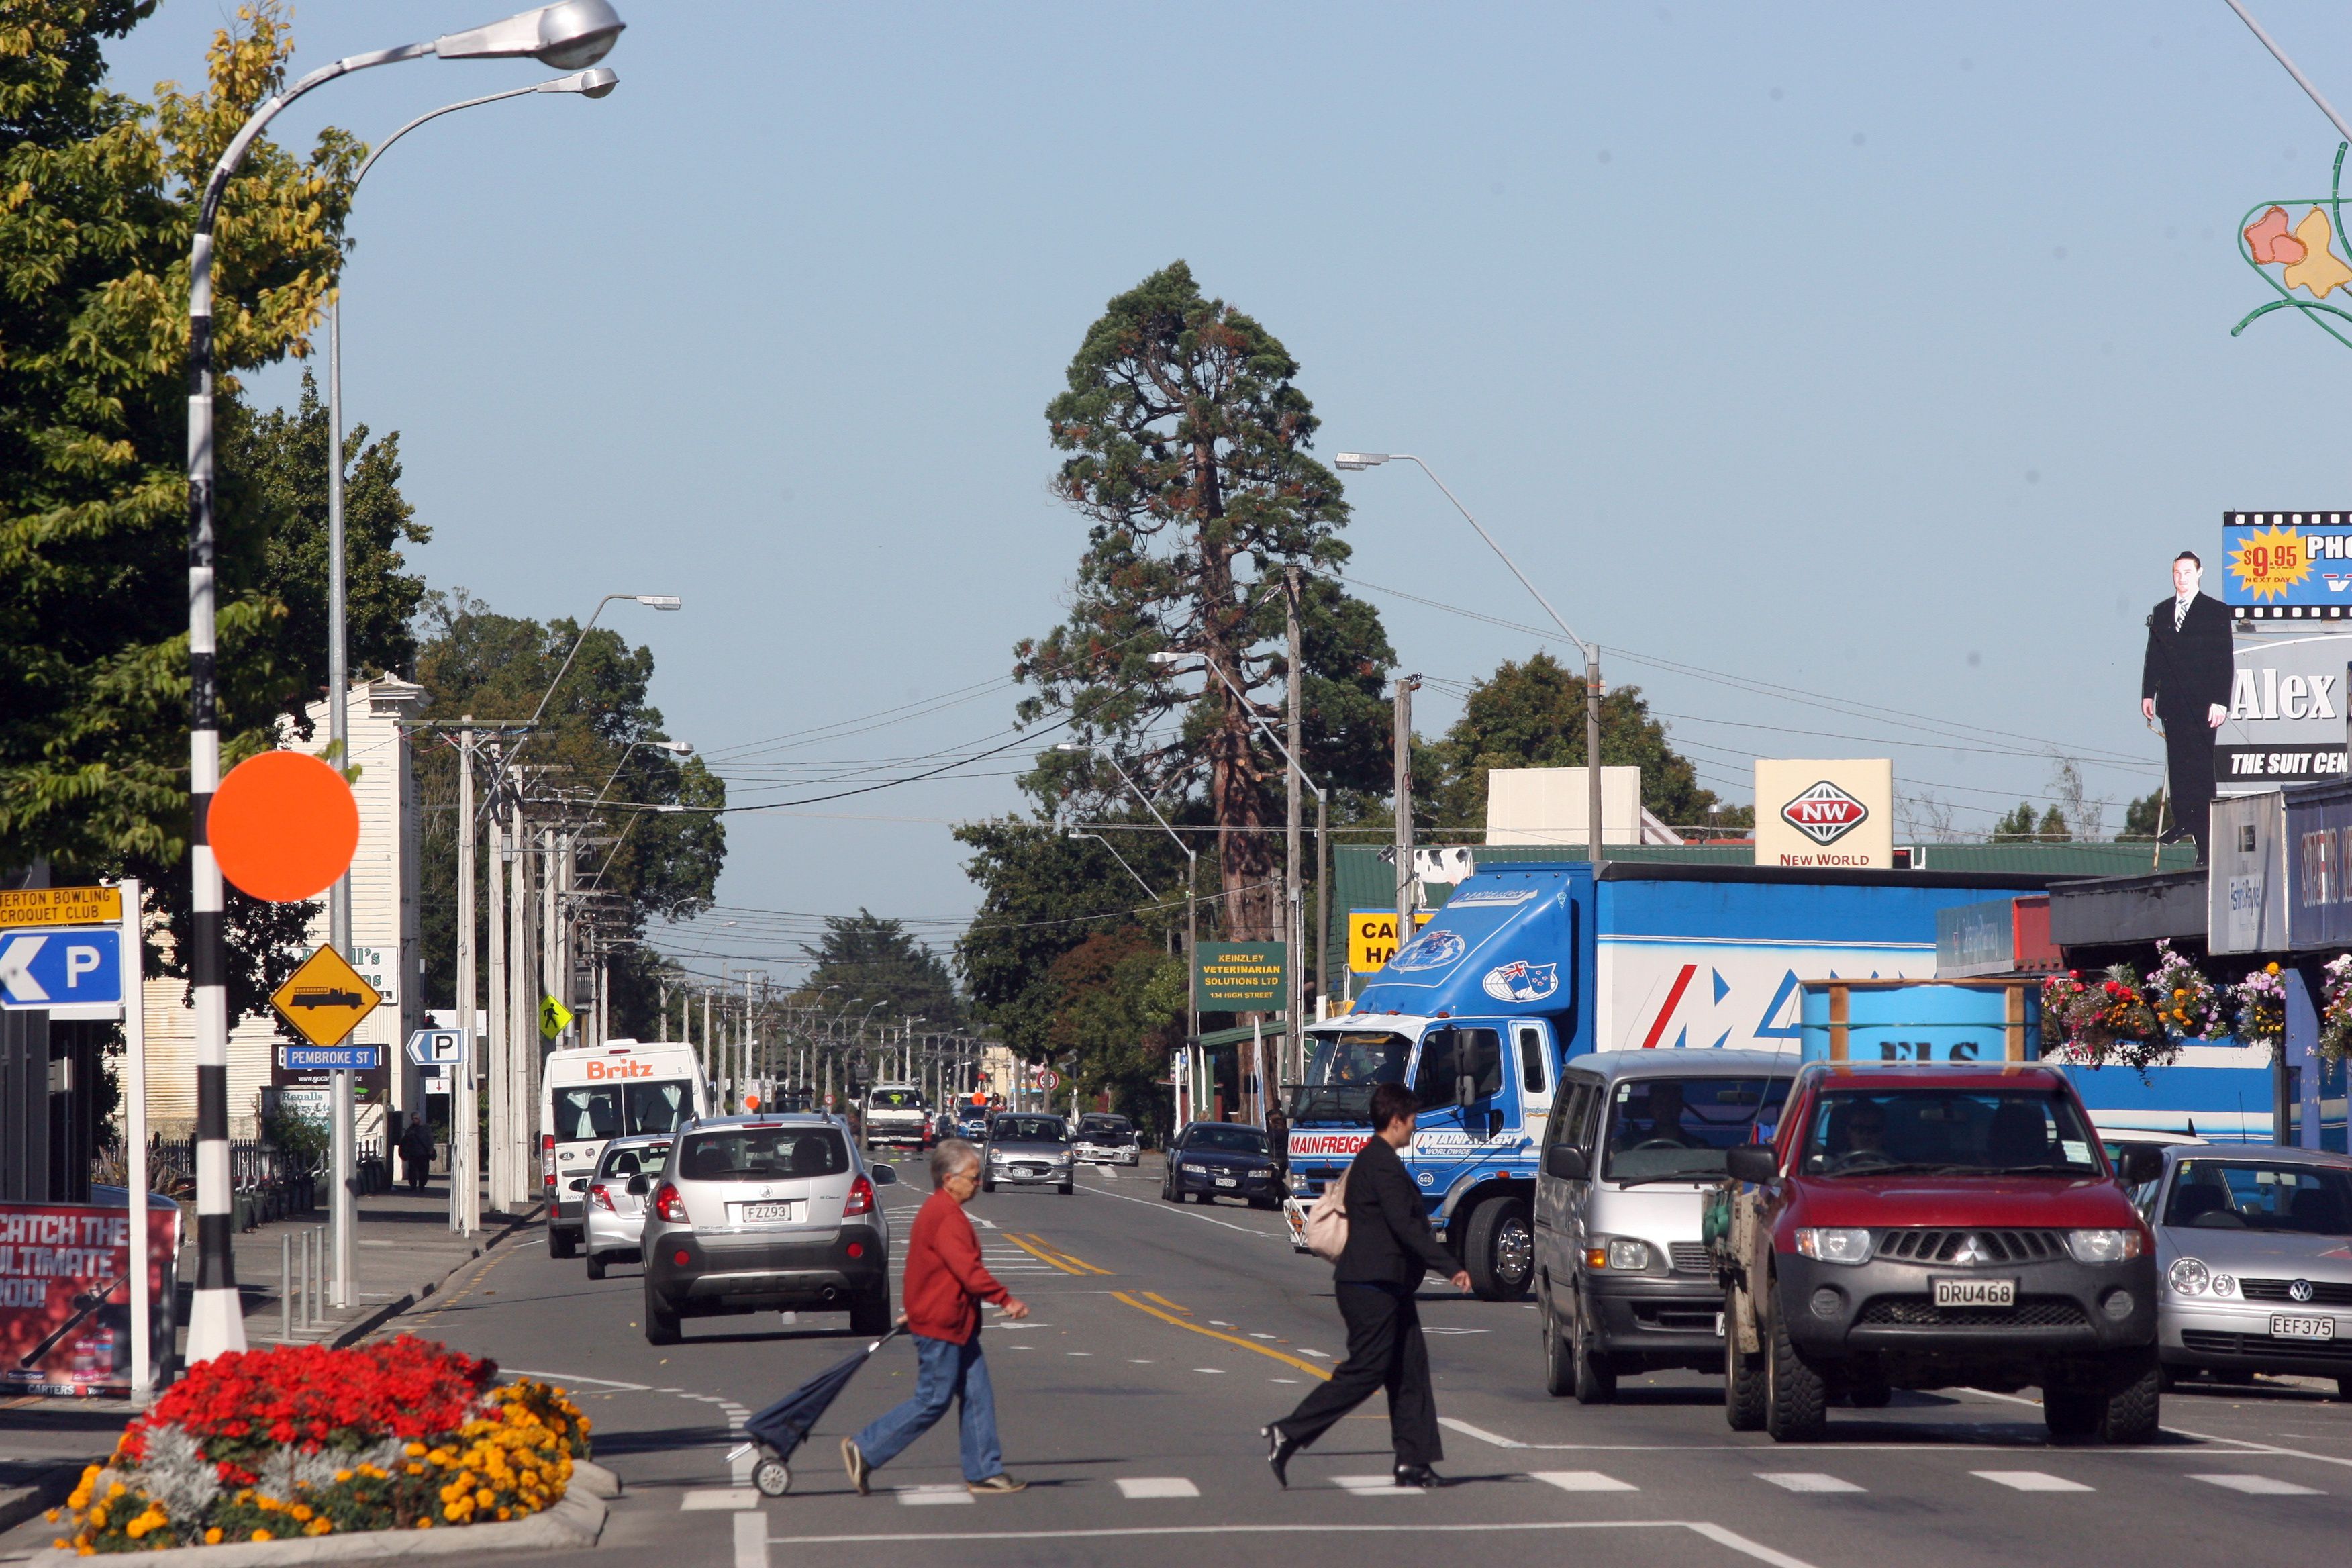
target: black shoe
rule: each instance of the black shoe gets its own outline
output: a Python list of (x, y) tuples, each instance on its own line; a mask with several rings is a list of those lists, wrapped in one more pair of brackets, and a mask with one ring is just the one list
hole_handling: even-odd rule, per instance
[(1401, 1465), (1396, 1468), (1394, 1478), (1395, 1485), (1400, 1488), (1423, 1490), (1439, 1489), (1446, 1483), (1429, 1466)]
[(1267, 1461), (1277, 1483), (1284, 1489), (1287, 1489), (1286, 1466), (1299, 1446), (1297, 1441), (1286, 1436), (1276, 1426), (1270, 1425), (1261, 1429), (1261, 1436), (1266, 1439), (1268, 1444)]

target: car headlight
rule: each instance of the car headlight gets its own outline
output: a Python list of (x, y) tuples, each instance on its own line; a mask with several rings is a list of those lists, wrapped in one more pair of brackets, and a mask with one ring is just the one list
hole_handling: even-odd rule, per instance
[(2066, 1244), (2075, 1261), (2085, 1264), (2099, 1264), (2117, 1262), (2138, 1257), (2142, 1250), (2142, 1235), (2137, 1228), (2129, 1229), (2078, 1229), (2066, 1232)]
[(1650, 1268), (1651, 1249), (1643, 1241), (1622, 1238), (1608, 1238), (1602, 1244), (1591, 1247), (1585, 1252), (1585, 1264), (1590, 1268), (1638, 1272)]
[(2206, 1267), (2199, 1258), (2185, 1257), (2176, 1259), (2168, 1273), (2168, 1283), (2174, 1293), (2184, 1296), (2196, 1296), (2205, 1294), (2210, 1286), (2210, 1276)]
[(1208, 1167), (1203, 1163), (1187, 1161), (1181, 1163), (1181, 1168), (1187, 1173), (1207, 1173)]
[(1803, 1257), (1828, 1263), (1849, 1266), (1868, 1262), (1873, 1251), (1872, 1233), (1866, 1228), (1843, 1227), (1801, 1227), (1795, 1232), (1798, 1253)]

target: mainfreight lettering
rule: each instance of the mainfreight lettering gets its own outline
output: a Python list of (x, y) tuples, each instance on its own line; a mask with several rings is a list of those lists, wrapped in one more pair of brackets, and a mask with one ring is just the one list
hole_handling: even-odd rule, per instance
[[(1309, 1199), (1340, 1173), (1369, 1135), (1370, 1096), (1380, 1082), (1409, 1084), (1419, 1104), (1413, 1138), (1402, 1155), (1436, 1226), (1486, 1299), (1517, 1299), (1534, 1283), (1531, 1205), (1536, 1163), (1562, 1063), (1591, 1050), (1748, 1048), (1798, 1056), (1802, 1039), (1801, 994), (1805, 981), (1933, 976), (1938, 910), (2040, 890), (2041, 877), (1809, 867), (1746, 867), (1615, 861), (1601, 864), (1495, 862), (1476, 868), (1417, 938), (1370, 980), (1349, 1013), (1308, 1026), (1305, 1081), (1290, 1090), (1288, 1157), (1292, 1191)], [(1822, 818), (1861, 818), (1826, 798), (1814, 804)]]

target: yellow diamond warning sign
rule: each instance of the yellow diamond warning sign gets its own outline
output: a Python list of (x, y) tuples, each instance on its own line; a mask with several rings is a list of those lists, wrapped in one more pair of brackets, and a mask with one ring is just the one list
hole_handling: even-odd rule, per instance
[(543, 994), (539, 1011), (539, 1029), (542, 1037), (551, 1041), (559, 1037), (573, 1020), (574, 1014), (553, 996)]
[(332, 947), (321, 944), (271, 996), (272, 1005), (286, 1022), (312, 1045), (327, 1047), (341, 1043), (380, 1003), (379, 993)]

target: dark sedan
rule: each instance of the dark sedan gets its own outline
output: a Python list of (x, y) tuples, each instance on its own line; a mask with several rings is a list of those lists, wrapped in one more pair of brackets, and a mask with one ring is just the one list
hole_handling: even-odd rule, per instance
[(1244, 1199), (1256, 1208), (1276, 1208), (1284, 1195), (1281, 1181), (1264, 1131), (1244, 1124), (1198, 1121), (1188, 1124), (1170, 1146), (1161, 1197), (1180, 1204), (1188, 1195), (1205, 1205), (1221, 1195)]

